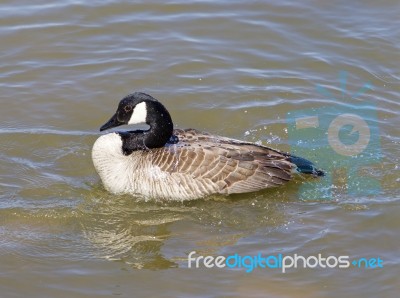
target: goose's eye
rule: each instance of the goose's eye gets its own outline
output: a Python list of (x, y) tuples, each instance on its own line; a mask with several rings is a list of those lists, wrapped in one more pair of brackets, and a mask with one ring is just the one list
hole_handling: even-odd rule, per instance
[(131, 111), (132, 111), (132, 106), (130, 105), (128, 105), (124, 107), (124, 111), (127, 113)]

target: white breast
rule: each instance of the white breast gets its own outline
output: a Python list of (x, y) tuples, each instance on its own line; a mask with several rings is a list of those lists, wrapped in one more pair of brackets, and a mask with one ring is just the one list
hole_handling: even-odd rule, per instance
[(95, 168), (99, 175), (106, 189), (112, 193), (117, 194), (130, 194), (147, 198), (154, 198), (172, 200), (184, 200), (196, 198), (212, 193), (217, 192), (217, 189), (213, 189), (212, 185), (207, 186), (200, 182), (190, 175), (186, 175), (182, 173), (171, 173), (163, 171), (153, 163), (153, 156), (147, 152), (138, 151), (126, 156), (122, 154), (122, 141), (120, 137), (117, 133), (111, 133), (99, 137), (94, 144), (92, 151), (92, 157)]
[(122, 141), (120, 137), (116, 132), (100, 136), (94, 144), (92, 151), (92, 158), (94, 166), (107, 190), (113, 193), (122, 193), (126, 192), (130, 185), (128, 173), (131, 173), (134, 169), (131, 168), (135, 165), (130, 162), (128, 157), (123, 155), (122, 150)]

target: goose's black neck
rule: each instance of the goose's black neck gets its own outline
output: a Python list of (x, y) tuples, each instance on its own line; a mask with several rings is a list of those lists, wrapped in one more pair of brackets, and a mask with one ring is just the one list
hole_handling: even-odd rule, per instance
[(137, 150), (145, 150), (162, 147), (171, 139), (173, 132), (173, 123), (170, 115), (166, 108), (158, 101), (146, 101), (146, 112), (147, 110), (146, 123), (151, 127), (145, 131), (142, 130), (119, 132), (123, 143), (122, 148), (124, 155), (128, 155)]

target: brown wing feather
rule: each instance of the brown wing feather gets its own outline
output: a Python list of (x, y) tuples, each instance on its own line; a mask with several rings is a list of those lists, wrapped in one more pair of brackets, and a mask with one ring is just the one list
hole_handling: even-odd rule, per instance
[(262, 146), (223, 137), (215, 136), (192, 129), (185, 130), (175, 130), (174, 133), (180, 139), (177, 144), (171, 144), (157, 150), (152, 162), (163, 171), (171, 173), (187, 175), (193, 177), (196, 181), (198, 188), (216, 189), (221, 193), (238, 193), (256, 191), (264, 188), (277, 186), (283, 184), (291, 179), (291, 171), (295, 166), (287, 160), (288, 156), (278, 151)]

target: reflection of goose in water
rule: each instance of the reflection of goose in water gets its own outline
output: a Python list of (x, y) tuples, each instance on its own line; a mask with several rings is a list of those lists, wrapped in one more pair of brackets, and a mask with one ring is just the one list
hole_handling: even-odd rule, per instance
[(114, 261), (120, 261), (132, 267), (137, 268), (158, 269), (169, 268), (177, 266), (175, 262), (164, 257), (161, 252), (161, 249), (167, 239), (171, 236), (169, 228), (172, 223), (182, 219), (179, 213), (172, 212), (174, 210), (164, 212), (162, 208), (149, 204), (143, 206), (134, 200), (125, 197), (117, 197), (112, 200), (108, 199), (97, 199), (95, 204), (91, 203), (85, 206), (83, 211), (84, 215), (80, 219), (80, 223), (84, 236), (91, 245), (91, 256)]
[(92, 156), (94, 165), (101, 178), (106, 189), (113, 193), (125, 193), (170, 200), (184, 200), (198, 198), (214, 194), (228, 194), (252, 192), (267, 188), (279, 186), (291, 180), (293, 172), (298, 172), (315, 176), (322, 176), (323, 172), (316, 169), (310, 161), (262, 146), (251, 143), (209, 134), (192, 129), (173, 129), (173, 124), (169, 113), (163, 105), (151, 96), (143, 93), (134, 93), (122, 99), (115, 114), (100, 130), (104, 130), (126, 124), (147, 123), (151, 127), (146, 131), (141, 130), (109, 133), (98, 138), (93, 147)]
[[(91, 191), (85, 203), (80, 207), (81, 213), (79, 221), (87, 247), (85, 251), (91, 257), (121, 262), (133, 268), (162, 269), (174, 267), (187, 267), (187, 253), (193, 250), (204, 255), (221, 253), (221, 249), (236, 245), (239, 240), (250, 236), (261, 229), (263, 233), (267, 233), (285, 225), (288, 220), (283, 211), (282, 199), (263, 200), (265, 194), (250, 194), (239, 197), (222, 197), (218, 196), (205, 200), (200, 200), (185, 202), (145, 202), (134, 200), (127, 196), (114, 196), (105, 194), (100, 188)], [(268, 191), (273, 198), (290, 197), (289, 193), (284, 190), (275, 189)]]

